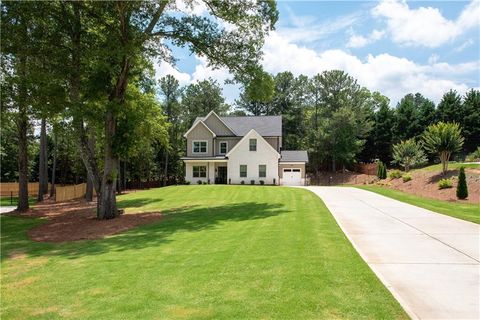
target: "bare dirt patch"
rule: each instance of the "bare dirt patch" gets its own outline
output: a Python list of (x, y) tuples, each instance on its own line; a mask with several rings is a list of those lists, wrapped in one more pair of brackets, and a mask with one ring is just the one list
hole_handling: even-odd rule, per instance
[(57, 243), (84, 240), (91, 240), (103, 238), (107, 236), (123, 232), (137, 226), (154, 222), (162, 218), (162, 214), (158, 212), (131, 214), (124, 214), (114, 219), (108, 220), (98, 220), (95, 215), (96, 203), (82, 200), (74, 200), (60, 203), (47, 202), (37, 205), (26, 213), (13, 213), (11, 215), (31, 217), (40, 217), (45, 218), (47, 222), (29, 230), (28, 235), (32, 240), (40, 242), (53, 242)]
[[(424, 197), (441, 200), (456, 202), (480, 203), (480, 171), (477, 169), (465, 169), (467, 179), (467, 183), (469, 195), (468, 199), (464, 200), (458, 200), (456, 196), (456, 189), (458, 181), (458, 170), (450, 170), (444, 177), (441, 173), (434, 171), (413, 171), (411, 174), (412, 180), (404, 183), (402, 179), (388, 179), (386, 185), (394, 189)], [(439, 190), (438, 185), (438, 181), (444, 178), (452, 179), (453, 187), (451, 188)]]

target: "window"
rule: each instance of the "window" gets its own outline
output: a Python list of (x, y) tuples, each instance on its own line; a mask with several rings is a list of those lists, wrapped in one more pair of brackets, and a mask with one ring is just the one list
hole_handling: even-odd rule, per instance
[(249, 139), (249, 150), (252, 151), (256, 151), (257, 149), (257, 139)]
[(228, 151), (228, 143), (225, 141), (223, 141), (219, 143), (220, 154), (226, 154)]
[(266, 165), (259, 165), (259, 177), (261, 178), (265, 178), (266, 176)]
[(193, 153), (206, 153), (207, 151), (207, 141), (193, 141)]
[(193, 166), (193, 177), (196, 178), (206, 178), (206, 166)]
[(247, 177), (247, 165), (240, 165), (240, 177)]

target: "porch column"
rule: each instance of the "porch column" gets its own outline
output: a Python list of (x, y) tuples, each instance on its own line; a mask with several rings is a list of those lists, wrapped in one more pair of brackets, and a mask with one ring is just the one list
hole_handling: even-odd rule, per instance
[(215, 163), (213, 162), (208, 162), (208, 171), (207, 169), (208, 175), (208, 179), (210, 179), (210, 183), (213, 184), (215, 184)]

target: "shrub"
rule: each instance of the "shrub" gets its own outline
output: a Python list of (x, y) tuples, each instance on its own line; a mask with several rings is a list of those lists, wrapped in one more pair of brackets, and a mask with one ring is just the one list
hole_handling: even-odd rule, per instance
[(190, 181), (185, 181), (184, 184), (186, 185), (190, 185)]
[(386, 165), (382, 162), (380, 161), (378, 162), (377, 171), (377, 177), (380, 179), (386, 179), (387, 175)]
[(464, 167), (461, 167), (460, 170), (458, 178), (458, 181), (456, 193), (458, 199), (466, 199), (468, 196), (468, 189), (467, 185), (465, 172)]
[(407, 175), (403, 175), (402, 178), (402, 179), (404, 183), (412, 180), (412, 177), (411, 176), (406, 174)]
[(466, 159), (464, 160), (467, 162), (473, 162), (480, 161), (480, 145), (475, 151), (467, 155)]
[(438, 183), (438, 185), (439, 189), (443, 189), (452, 188), (453, 184), (451, 179), (441, 179)]
[(392, 170), (389, 174), (389, 178), (392, 179), (397, 179), (402, 177), (402, 172), (400, 170), (396, 169), (394, 170)]
[(243, 184), (244, 186), (245, 182), (243, 180), (240, 182), (242, 186)]
[(255, 180), (252, 180), (250, 181), (252, 186), (253, 185), (255, 184)]
[(408, 139), (397, 144), (393, 145), (393, 151), (392, 155), (394, 160), (391, 162), (399, 164), (404, 167), (406, 173), (409, 171), (410, 167), (426, 162), (427, 160), (423, 151), (420, 144), (413, 139)]
[(265, 182), (262, 180), (259, 181), (260, 185), (264, 185)]
[(205, 181), (204, 180), (203, 185), (207, 185), (207, 182)]
[(199, 185), (203, 184), (202, 183), (202, 180), (198, 180), (197, 183)]

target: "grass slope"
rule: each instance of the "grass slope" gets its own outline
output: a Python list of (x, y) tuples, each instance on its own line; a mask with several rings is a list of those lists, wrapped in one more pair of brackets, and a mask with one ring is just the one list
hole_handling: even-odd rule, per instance
[(479, 224), (480, 222), (480, 204), (462, 203), (455, 203), (434, 199), (424, 198), (411, 194), (400, 191), (377, 186), (357, 186), (359, 188), (370, 191), (401, 201), (417, 206), (436, 212)]
[[(475, 169), (480, 169), (480, 164), (466, 163), (461, 163), (450, 161), (448, 165), (448, 170), (459, 170), (460, 168), (461, 167)], [(438, 164), (430, 165), (422, 168), (414, 169), (413, 168), (412, 172), (419, 171), (438, 171), (439, 173), (442, 171), (442, 167), (441, 163)]]
[(24, 218), (1, 216), (2, 256), (1, 319), (57, 318), (86, 319), (259, 319), (336, 319), (340, 318), (371, 319), (407, 319), (404, 311), (354, 250), (320, 199), (306, 190), (291, 188), (259, 186), (178, 186), (133, 193), (119, 197), (119, 205), (128, 212), (161, 210), (167, 215), (164, 219), (103, 240), (58, 244), (34, 243), (26, 238), (25, 231), (42, 221)]

